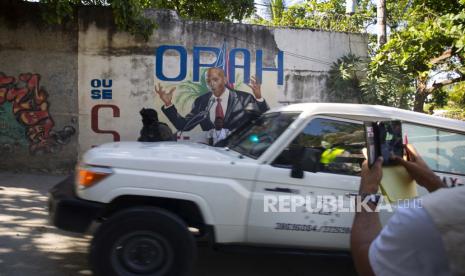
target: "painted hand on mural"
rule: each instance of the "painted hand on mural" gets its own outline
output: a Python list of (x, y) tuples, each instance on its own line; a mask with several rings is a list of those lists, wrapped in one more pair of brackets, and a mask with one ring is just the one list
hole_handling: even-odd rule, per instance
[(251, 88), (254, 95), (256, 99), (260, 99), (262, 98), (261, 89), (261, 85), (257, 80), (255, 76), (252, 76), (249, 84), (246, 85)]
[(171, 88), (168, 92), (162, 87), (160, 83), (157, 84), (159, 85), (155, 85), (155, 90), (156, 94), (158, 94), (160, 98), (163, 102), (165, 106), (169, 106), (172, 105), (172, 100), (174, 92), (176, 89), (176, 87)]

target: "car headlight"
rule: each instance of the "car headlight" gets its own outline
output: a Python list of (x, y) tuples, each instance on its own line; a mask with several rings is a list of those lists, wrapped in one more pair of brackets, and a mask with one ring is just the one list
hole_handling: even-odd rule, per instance
[(107, 177), (113, 174), (113, 170), (109, 167), (89, 165), (82, 164), (78, 166), (76, 175), (77, 181), (76, 181), (78, 188), (83, 189), (88, 188), (95, 185)]

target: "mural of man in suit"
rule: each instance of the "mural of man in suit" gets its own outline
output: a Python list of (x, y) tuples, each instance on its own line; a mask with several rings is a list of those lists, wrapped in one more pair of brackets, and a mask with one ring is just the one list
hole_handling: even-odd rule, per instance
[(247, 114), (245, 108), (251, 108), (260, 113), (267, 111), (269, 107), (261, 93), (261, 86), (253, 76), (251, 82), (248, 86), (252, 89), (253, 95), (249, 93), (231, 89), (226, 86), (227, 81), (223, 69), (214, 67), (207, 70), (206, 79), (210, 91), (196, 98), (192, 106), (190, 113), (185, 116), (180, 115), (172, 102), (175, 87), (167, 91), (159, 84), (155, 86), (155, 90), (164, 104), (162, 111), (176, 128), (177, 130), (188, 131), (200, 124), (202, 130), (207, 131), (214, 128), (214, 123), (216, 117), (222, 117), (224, 121), (224, 128), (228, 129), (232, 131), (241, 125), (247, 118)]

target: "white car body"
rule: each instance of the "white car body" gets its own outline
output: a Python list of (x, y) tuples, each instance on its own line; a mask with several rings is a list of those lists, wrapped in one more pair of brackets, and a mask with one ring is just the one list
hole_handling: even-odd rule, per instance
[[(319, 117), (358, 122), (395, 120), (453, 131), (465, 134), (465, 122), (442, 118), (389, 107), (351, 104), (307, 103), (280, 107), (267, 112), (300, 112), (299, 116), (265, 152), (255, 159), (240, 154), (230, 149), (213, 147), (202, 144), (179, 142), (144, 143), (136, 142), (121, 142), (102, 145), (92, 149), (83, 155), (80, 165), (91, 165), (109, 167), (113, 170), (113, 174), (92, 187), (86, 188), (76, 187), (77, 196), (85, 200), (109, 204), (117, 198), (130, 195), (137, 196), (180, 199), (196, 203), (206, 224), (214, 228), (215, 243), (224, 244), (247, 244), (312, 249), (345, 250), (349, 248), (349, 234), (353, 219), (353, 213), (311, 214), (300, 210), (296, 212), (264, 212), (264, 196), (277, 194), (271, 190), (278, 188), (293, 191), (301, 195), (332, 195), (346, 197), (347, 193), (358, 193), (360, 177), (319, 172), (315, 173), (305, 172), (303, 178), (291, 178), (289, 170), (273, 167), (271, 163), (311, 120)], [(309, 226), (310, 231), (294, 231), (287, 229), (276, 229), (277, 223), (304, 225)], [(465, 176), (459, 174), (454, 175), (455, 183), (465, 183)], [(312, 231), (310, 226), (325, 227), (329, 231)], [(382, 214), (385, 220), (390, 214)]]

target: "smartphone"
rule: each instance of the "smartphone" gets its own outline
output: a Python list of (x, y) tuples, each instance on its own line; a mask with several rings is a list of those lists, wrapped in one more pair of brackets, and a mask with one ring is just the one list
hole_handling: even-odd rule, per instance
[(396, 120), (394, 121), (366, 122), (365, 126), (367, 145), (367, 156), (369, 165), (372, 166), (379, 156), (383, 156), (383, 166), (395, 165), (394, 163), (393, 157), (398, 156), (402, 158), (404, 155), (404, 150), (402, 130), (402, 126), (401, 121)]

